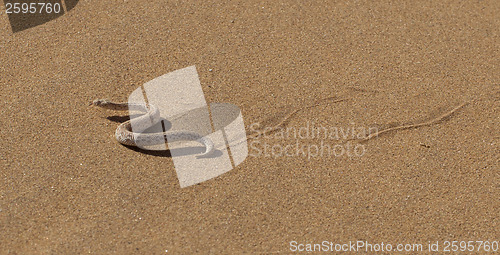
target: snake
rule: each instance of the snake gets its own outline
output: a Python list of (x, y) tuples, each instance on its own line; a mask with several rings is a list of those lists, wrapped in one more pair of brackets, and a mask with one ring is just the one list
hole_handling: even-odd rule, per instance
[(144, 133), (142, 132), (161, 121), (159, 109), (155, 105), (146, 103), (118, 103), (110, 101), (106, 99), (97, 99), (92, 102), (92, 105), (106, 109), (122, 111), (128, 110), (141, 112), (142, 115), (122, 123), (115, 129), (115, 139), (121, 144), (134, 147), (143, 146), (163, 144), (166, 142), (187, 141), (196, 141), (205, 147), (205, 152), (196, 156), (199, 157), (208, 156), (214, 152), (214, 143), (209, 138), (192, 131), (184, 130), (167, 131), (156, 133)]
[[(205, 147), (205, 152), (197, 157), (201, 157), (209, 155), (214, 151), (214, 144), (210, 139), (195, 132), (185, 130), (173, 131), (165, 131), (161, 133), (143, 133), (141, 132), (156, 124), (160, 121), (160, 113), (158, 108), (152, 104), (142, 103), (117, 103), (104, 99), (96, 99), (92, 104), (99, 107), (114, 110), (132, 110), (142, 112), (143, 115), (120, 124), (115, 131), (115, 136), (118, 142), (124, 145), (131, 146), (164, 144), (167, 140), (168, 142), (183, 141), (196, 141)], [(385, 129), (361, 139), (350, 139), (346, 141), (357, 140), (361, 142), (370, 140), (384, 133), (400, 130), (415, 128), (423, 126), (427, 126), (435, 124), (450, 116), (460, 109), (469, 104), (471, 102), (464, 102), (451, 110), (429, 121), (413, 124), (402, 125)], [(270, 129), (251, 134), (247, 134), (246, 140), (255, 139), (259, 137), (263, 134), (275, 131), (285, 125), (286, 121), (294, 116), (300, 111), (317, 106), (323, 101), (334, 100), (330, 103), (336, 103), (349, 100), (352, 98), (340, 98), (333, 96), (321, 99), (314, 104), (294, 110), (290, 113), (277, 124)], [(133, 125), (134, 131), (132, 129)]]

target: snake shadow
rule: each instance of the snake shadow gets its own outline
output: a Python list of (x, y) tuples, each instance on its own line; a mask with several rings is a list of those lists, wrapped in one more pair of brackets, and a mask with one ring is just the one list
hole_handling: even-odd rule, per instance
[[(173, 158), (172, 153), (176, 157), (192, 155), (199, 155), (205, 152), (205, 147), (199, 146), (174, 149), (160, 150), (145, 150), (135, 146), (121, 145), (133, 151), (153, 156), (158, 157), (164, 157)], [(201, 156), (198, 158), (214, 158), (224, 155), (220, 150), (214, 150), (210, 155), (205, 156)]]

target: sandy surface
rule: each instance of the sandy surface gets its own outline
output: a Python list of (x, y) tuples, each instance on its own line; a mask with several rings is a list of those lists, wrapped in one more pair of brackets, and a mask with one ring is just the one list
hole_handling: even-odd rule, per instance
[[(372, 243), (418, 243), (439, 242), (442, 250), (444, 241), (499, 240), (499, 164), (500, 72), (499, 53), (500, 1), (404, 1), (388, 2), (356, 1), (334, 4), (329, 1), (241, 1), (222, 4), (216, 1), (104, 1), (82, 1), (70, 12), (50, 22), (13, 34), (4, 8), (0, 15), (0, 139), (0, 254), (65, 254), (88, 253), (150, 254), (227, 253), (292, 252), (290, 242), (307, 243), (365, 241)], [(303, 111), (289, 120), (285, 126), (299, 128), (308, 123), (332, 127), (392, 127), (434, 118), (465, 102), (469, 104), (437, 124), (408, 130), (397, 130), (363, 143), (367, 151), (361, 156), (279, 156), (253, 155), (228, 173), (197, 185), (181, 189), (170, 157), (141, 153), (119, 145), (113, 136), (117, 123), (105, 118), (119, 113), (100, 110), (87, 105), (94, 99), (102, 97), (124, 102), (133, 90), (155, 77), (195, 64), (207, 101), (231, 103), (240, 107), (246, 124), (273, 125), (292, 110), (312, 104), (318, 99), (330, 96), (349, 97), (349, 101), (332, 104), (326, 103)], [(321, 143), (319, 139), (285, 139), (268, 138), (263, 143), (308, 146)]]

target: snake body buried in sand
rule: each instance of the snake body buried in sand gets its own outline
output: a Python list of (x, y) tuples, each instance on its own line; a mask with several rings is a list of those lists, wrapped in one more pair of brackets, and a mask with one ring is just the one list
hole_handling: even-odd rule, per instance
[(160, 112), (158, 108), (152, 104), (140, 103), (116, 103), (103, 99), (97, 99), (91, 104), (102, 108), (114, 110), (123, 110), (138, 111), (143, 113), (143, 115), (127, 121), (118, 126), (115, 132), (115, 136), (118, 142), (124, 145), (131, 146), (145, 146), (163, 144), (167, 141), (169, 142), (184, 141), (197, 141), (205, 147), (205, 152), (197, 157), (210, 155), (214, 150), (214, 144), (210, 139), (199, 134), (188, 130), (166, 131), (159, 133), (141, 133), (145, 130), (156, 124), (160, 121)]

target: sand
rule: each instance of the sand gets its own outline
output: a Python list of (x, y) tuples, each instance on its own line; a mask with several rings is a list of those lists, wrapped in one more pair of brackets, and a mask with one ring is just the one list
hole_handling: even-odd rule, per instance
[[(225, 3), (214, 1), (105, 1), (82, 1), (71, 11), (47, 23), (13, 33), (4, 8), (0, 9), (0, 125), (0, 254), (190, 254), (291, 253), (296, 244), (367, 242), (374, 244), (421, 244), (428, 251), (428, 242), (439, 242), (441, 253), (446, 241), (499, 241), (499, 121), (500, 117), (499, 54), (500, 1), (400, 1), (392, 2), (350, 1), (339, 3), (328, 1), (237, 1)], [(223, 175), (194, 186), (180, 188), (172, 159), (164, 154), (147, 154), (119, 145), (113, 137), (118, 122), (106, 118), (120, 113), (99, 110), (88, 104), (98, 97), (126, 101), (129, 94), (144, 83), (164, 74), (192, 65), (196, 66), (207, 102), (232, 103), (240, 108), (247, 128), (254, 122), (271, 127), (296, 109), (310, 105), (324, 97), (350, 97), (348, 101), (333, 104), (325, 103), (301, 111), (288, 120), (285, 126), (298, 129), (307, 125), (318, 127), (374, 127), (393, 130), (363, 143), (363, 155), (287, 155), (271, 154), (250, 155), (243, 163)], [(311, 137), (282, 139), (267, 136), (258, 146), (320, 146), (323, 140)], [(449, 116), (432, 124), (408, 129), (393, 128), (432, 120), (465, 103), (467, 104)], [(328, 144), (337, 144), (337, 140), (327, 139)]]

